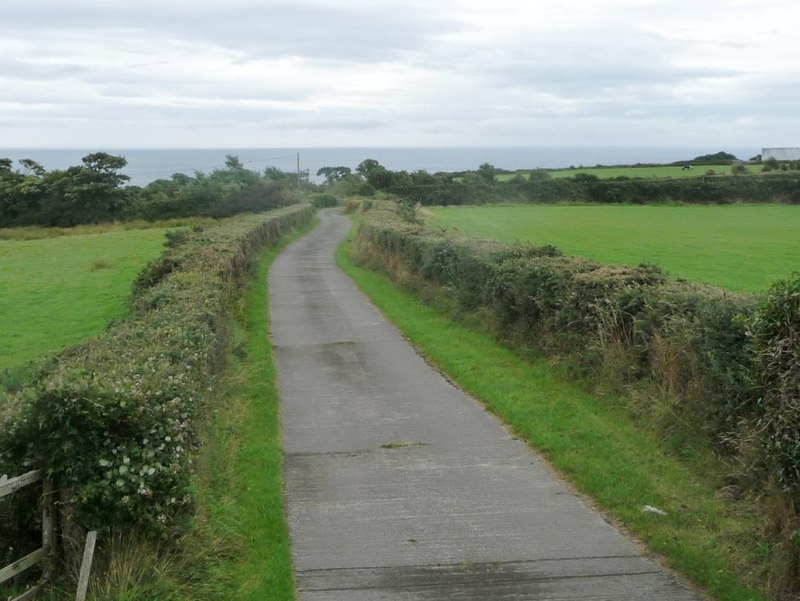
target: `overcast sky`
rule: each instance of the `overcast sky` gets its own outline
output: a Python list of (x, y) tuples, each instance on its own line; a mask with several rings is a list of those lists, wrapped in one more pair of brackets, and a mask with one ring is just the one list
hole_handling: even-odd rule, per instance
[(291, 0), (27, 0), (4, 2), (0, 19), (0, 147), (203, 147), (625, 145), (735, 147), (800, 146), (800, 3), (796, 0), (402, 0)]

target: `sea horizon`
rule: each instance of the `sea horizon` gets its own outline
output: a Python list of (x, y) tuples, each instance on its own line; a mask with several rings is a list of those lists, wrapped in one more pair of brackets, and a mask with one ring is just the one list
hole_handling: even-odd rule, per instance
[(443, 172), (474, 170), (484, 163), (489, 163), (500, 169), (512, 171), (523, 169), (545, 168), (550, 169), (602, 165), (625, 165), (641, 163), (668, 163), (690, 160), (697, 156), (724, 151), (746, 160), (760, 153), (762, 149), (741, 147), (729, 148), (686, 146), (469, 146), (301, 147), (177, 148), (87, 147), (65, 148), (16, 147), (0, 149), (0, 158), (8, 158), (16, 162), (22, 159), (32, 159), (48, 170), (61, 169), (80, 164), (81, 157), (97, 151), (125, 157), (128, 164), (121, 172), (130, 177), (129, 184), (142, 186), (158, 179), (168, 178), (177, 173), (193, 174), (197, 172), (207, 173), (224, 166), (226, 155), (235, 155), (246, 168), (260, 171), (270, 166), (291, 172), (297, 171), (299, 156), (300, 170), (308, 171), (312, 180), (317, 181), (316, 170), (328, 166), (344, 166), (353, 169), (364, 159), (373, 159), (392, 170)]

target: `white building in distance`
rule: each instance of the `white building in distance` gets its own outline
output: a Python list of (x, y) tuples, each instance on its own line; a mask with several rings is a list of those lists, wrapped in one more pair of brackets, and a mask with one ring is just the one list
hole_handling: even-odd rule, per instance
[(796, 147), (791, 148), (763, 148), (761, 154), (762, 162), (770, 159), (774, 159), (778, 161), (793, 161), (800, 160), (800, 148)]

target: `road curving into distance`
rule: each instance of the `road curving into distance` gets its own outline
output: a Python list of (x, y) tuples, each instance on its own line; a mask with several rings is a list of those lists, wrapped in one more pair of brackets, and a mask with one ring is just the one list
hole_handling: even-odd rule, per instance
[(269, 279), (271, 326), (281, 399), (285, 497), (299, 600), (304, 601), (420, 600), (527, 600), (556, 599), (698, 601), (699, 597), (650, 560), (642, 556), (627, 539), (551, 474), (540, 458), (509, 433), (500, 422), (430, 367), (334, 264), (334, 251), (352, 225), (347, 218), (327, 209), (317, 229), (291, 245), (274, 261)]

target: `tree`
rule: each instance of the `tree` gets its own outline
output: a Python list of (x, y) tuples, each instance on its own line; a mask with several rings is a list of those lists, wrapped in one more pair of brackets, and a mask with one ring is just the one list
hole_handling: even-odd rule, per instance
[(381, 166), (379, 162), (373, 159), (364, 159), (356, 168), (356, 172), (361, 175), (366, 179), (368, 179), (370, 173), (376, 169), (380, 168), (385, 170), (385, 168)]
[(46, 224), (58, 226), (70, 226), (82, 223), (93, 223), (112, 220), (121, 212), (129, 198), (122, 186), (130, 177), (117, 172), (128, 164), (125, 158), (102, 152), (90, 154), (82, 158), (83, 165), (71, 167), (63, 171), (52, 171), (46, 174), (45, 179), (46, 196), (41, 207), (42, 217)]
[(21, 159), (19, 162), (26, 171), (26, 175), (27, 174), (31, 173), (35, 175), (40, 176), (44, 175), (46, 171), (42, 165), (35, 161), (31, 159)]
[(547, 170), (539, 168), (535, 168), (529, 173), (528, 180), (531, 182), (539, 182), (551, 180), (552, 178), (551, 174)]
[(491, 183), (495, 182), (497, 173), (497, 169), (492, 165), (488, 163), (482, 163), (478, 169), (478, 173), (486, 182)]
[(227, 169), (235, 171), (240, 171), (244, 170), (244, 166), (236, 155), (227, 154), (226, 157), (225, 165)]
[(395, 180), (395, 173), (378, 164), (377, 166), (369, 170), (366, 176), (367, 182), (377, 190), (386, 190), (392, 186)]
[(352, 173), (350, 167), (342, 166), (330, 167), (326, 166), (319, 169), (316, 174), (318, 176), (324, 176), (326, 185), (332, 185), (343, 180)]

